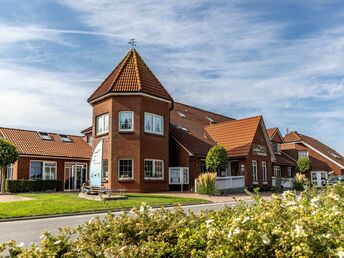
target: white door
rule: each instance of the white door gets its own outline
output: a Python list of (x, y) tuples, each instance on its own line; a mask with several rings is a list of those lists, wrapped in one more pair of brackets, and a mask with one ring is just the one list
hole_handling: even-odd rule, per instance
[(319, 171), (313, 172), (315, 171), (311, 172), (311, 182), (312, 184), (318, 186), (316, 187), (321, 187), (326, 185), (327, 177), (328, 177), (327, 172)]
[(65, 166), (65, 181), (64, 183), (65, 187), (64, 189), (68, 191), (73, 191), (80, 190), (82, 184), (86, 182), (87, 178), (87, 169), (86, 164), (80, 164), (66, 163)]

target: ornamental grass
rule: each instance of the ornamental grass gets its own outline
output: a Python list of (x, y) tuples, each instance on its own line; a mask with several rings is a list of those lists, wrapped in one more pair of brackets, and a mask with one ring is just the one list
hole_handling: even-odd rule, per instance
[(206, 194), (210, 195), (215, 194), (216, 190), (216, 182), (217, 174), (213, 172), (206, 172), (208, 173), (203, 173), (198, 177), (197, 184), (197, 192), (200, 194)]

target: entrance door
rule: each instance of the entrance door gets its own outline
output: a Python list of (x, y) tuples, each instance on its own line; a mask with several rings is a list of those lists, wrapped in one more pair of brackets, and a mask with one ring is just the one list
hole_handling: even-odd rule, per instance
[(86, 164), (82, 164), (66, 163), (65, 166), (64, 188), (67, 191), (75, 191), (80, 190), (83, 183), (86, 183), (87, 177), (86, 178), (87, 172)]
[(312, 184), (318, 186), (316, 187), (321, 187), (325, 185), (326, 184), (327, 176), (327, 172), (311, 172), (311, 180)]

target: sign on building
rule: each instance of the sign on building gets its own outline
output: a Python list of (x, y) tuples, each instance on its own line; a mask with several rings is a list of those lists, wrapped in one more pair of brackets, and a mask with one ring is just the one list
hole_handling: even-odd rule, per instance
[(100, 141), (95, 148), (93, 152), (90, 164), (90, 186), (95, 187), (99, 187), (101, 186), (102, 178), (102, 169), (103, 149), (103, 141)]

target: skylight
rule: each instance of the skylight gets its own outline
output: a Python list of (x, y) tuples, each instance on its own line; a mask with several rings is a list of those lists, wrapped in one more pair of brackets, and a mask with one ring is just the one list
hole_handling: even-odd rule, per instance
[(177, 111), (178, 115), (182, 117), (182, 118), (186, 118), (186, 115), (184, 113)]
[(59, 136), (63, 142), (71, 142), (71, 140), (67, 135), (59, 134)]
[(44, 132), (38, 132), (39, 136), (44, 140), (46, 140), (51, 141), (52, 139), (50, 135), (48, 133)]
[(338, 159), (340, 159), (340, 157), (334, 153), (330, 153), (332, 156)]
[(211, 117), (205, 116), (206, 119), (211, 123), (215, 123), (215, 122)]
[(188, 132), (190, 131), (186, 128), (180, 125), (178, 125), (178, 128), (183, 131)]

